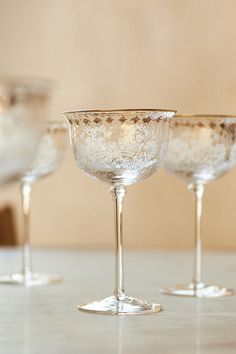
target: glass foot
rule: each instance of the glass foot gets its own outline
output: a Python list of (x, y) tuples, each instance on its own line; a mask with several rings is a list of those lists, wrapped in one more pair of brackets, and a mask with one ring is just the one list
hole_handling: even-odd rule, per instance
[(11, 284), (29, 286), (37, 286), (50, 284), (60, 282), (61, 278), (57, 275), (53, 274), (46, 274), (32, 273), (28, 274), (18, 273), (14, 273), (16, 274), (4, 275), (0, 276), (0, 284)]
[(78, 306), (78, 309), (82, 311), (99, 314), (114, 315), (128, 315), (143, 314), (156, 313), (162, 311), (161, 305), (151, 303), (134, 298), (125, 296), (123, 300), (118, 300), (115, 296), (111, 296), (104, 299), (100, 301), (96, 301), (85, 305)]
[(234, 294), (234, 291), (230, 289), (225, 288), (213, 285), (205, 285), (204, 283), (200, 283), (196, 285), (192, 283), (188, 285), (178, 285), (173, 287), (165, 288), (161, 289), (161, 292), (165, 294), (171, 295), (182, 296), (186, 296), (204, 298), (202, 297), (209, 298), (214, 298), (218, 297), (229, 296)]

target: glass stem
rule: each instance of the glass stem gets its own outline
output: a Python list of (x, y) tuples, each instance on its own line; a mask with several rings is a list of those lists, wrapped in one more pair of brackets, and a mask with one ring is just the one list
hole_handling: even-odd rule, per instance
[(122, 216), (123, 200), (126, 193), (126, 189), (123, 185), (119, 185), (111, 188), (111, 192), (113, 196), (115, 203), (115, 285), (114, 296), (119, 300), (125, 299), (124, 282), (124, 275), (123, 252), (123, 233)]
[(22, 235), (23, 239), (23, 274), (26, 276), (30, 276), (32, 273), (31, 252), (30, 239), (30, 197), (32, 188), (31, 184), (27, 183), (22, 183), (21, 188), (22, 201), (23, 219)]
[(193, 283), (196, 289), (198, 285), (202, 283), (202, 199), (204, 191), (204, 186), (201, 184), (196, 184), (193, 186), (193, 190), (195, 194), (195, 235), (194, 256), (194, 270)]

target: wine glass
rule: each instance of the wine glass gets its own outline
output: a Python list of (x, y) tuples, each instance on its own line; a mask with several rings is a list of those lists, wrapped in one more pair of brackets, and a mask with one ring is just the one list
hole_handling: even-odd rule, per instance
[(45, 115), (51, 90), (51, 83), (47, 80), (36, 78), (17, 77), (9, 76), (7, 77), (0, 77), (0, 167), (0, 184), (1, 186), (11, 181), (18, 179), (24, 172), (31, 162), (38, 146), (40, 135), (40, 119), (43, 114)]
[(114, 295), (85, 305), (77, 306), (80, 310), (88, 312), (115, 315), (152, 313), (161, 311), (161, 305), (151, 303), (127, 296), (124, 289), (124, 270), (123, 261), (122, 208), (127, 186), (138, 182), (152, 175), (158, 168), (166, 152), (169, 135), (169, 121), (175, 112), (162, 110), (116, 110), (98, 111), (94, 110), (63, 112), (69, 124), (71, 140), (73, 145), (75, 158), (78, 165), (84, 172), (94, 179), (108, 183), (110, 187), (110, 191), (114, 200), (115, 210), (115, 286)]
[(64, 156), (68, 128), (64, 122), (45, 122), (38, 149), (30, 168), (25, 173), (21, 180), (22, 209), (23, 211), (23, 259), (22, 272), (14, 274), (0, 276), (0, 283), (13, 284), (21, 284), (26, 286), (43, 285), (57, 282), (61, 279), (57, 275), (51, 274), (47, 274), (35, 273), (32, 268), (30, 238), (30, 222), (29, 218), (30, 214), (30, 198), (33, 185), (36, 182), (40, 179), (49, 175), (55, 171), (59, 166)]
[(171, 137), (167, 156), (164, 167), (166, 171), (184, 179), (187, 182), (189, 189), (193, 190), (195, 197), (195, 235), (194, 258), (194, 272), (192, 282), (187, 285), (179, 285), (167, 288), (161, 289), (163, 293), (182, 296), (190, 296), (214, 298), (233, 294), (232, 290), (215, 285), (207, 285), (203, 282), (202, 275), (202, 227), (201, 223), (202, 209), (202, 201), (205, 185), (224, 175), (236, 165), (236, 116), (218, 115), (187, 115), (185, 116), (175, 116), (171, 123)]

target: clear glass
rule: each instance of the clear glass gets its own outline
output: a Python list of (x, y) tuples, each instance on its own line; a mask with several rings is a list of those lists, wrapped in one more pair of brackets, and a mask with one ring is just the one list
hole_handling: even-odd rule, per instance
[(12, 181), (19, 179), (30, 164), (34, 156), (39, 142), (40, 134), (40, 123), (42, 115), (47, 113), (48, 103), (51, 90), (51, 84), (49, 81), (35, 78), (9, 77), (0, 77), (0, 167), (0, 186)]
[(115, 287), (113, 296), (87, 304), (78, 306), (80, 310), (88, 312), (114, 315), (141, 314), (159, 312), (161, 308), (160, 304), (155, 304), (127, 296), (124, 287), (123, 241), (122, 211), (124, 198), (126, 193), (126, 186), (139, 182), (153, 174), (160, 165), (166, 154), (169, 135), (169, 121), (175, 112), (162, 110), (111, 110), (109, 111), (83, 111), (65, 112), (64, 114), (69, 124), (71, 140), (73, 145), (75, 158), (78, 165), (87, 174), (94, 179), (108, 183), (114, 201), (115, 215)]
[(53, 283), (60, 281), (59, 276), (52, 274), (47, 274), (35, 273), (32, 268), (30, 238), (30, 198), (33, 185), (37, 180), (47, 176), (57, 170), (63, 159), (66, 145), (68, 128), (64, 122), (45, 122), (38, 149), (31, 166), (25, 173), (21, 180), (22, 209), (23, 213), (23, 228), (22, 232), (23, 236), (23, 257), (22, 272), (14, 274), (0, 276), (0, 283), (12, 284), (20, 284), (28, 286), (41, 285)]
[(201, 221), (202, 213), (202, 201), (205, 185), (224, 175), (234, 167), (236, 163), (236, 117), (232, 116), (208, 115), (196, 115), (192, 116), (176, 116), (171, 123), (171, 138), (168, 152), (165, 164), (166, 171), (184, 179), (187, 183), (189, 188), (194, 192), (195, 198), (195, 230), (194, 253), (194, 272), (192, 282), (187, 285), (179, 285), (162, 289), (163, 293), (182, 296), (190, 296), (214, 298), (233, 294), (233, 290), (216, 285), (207, 285), (203, 282), (202, 275), (202, 225)]

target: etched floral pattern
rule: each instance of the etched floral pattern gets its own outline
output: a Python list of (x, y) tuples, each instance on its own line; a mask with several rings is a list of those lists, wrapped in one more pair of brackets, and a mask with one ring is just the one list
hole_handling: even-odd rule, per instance
[(62, 160), (64, 156), (66, 141), (65, 136), (67, 132), (67, 129), (65, 125), (61, 123), (52, 123), (47, 123), (47, 124), (41, 138), (39, 146), (32, 163), (25, 173), (22, 179), (25, 182), (30, 182), (34, 181), (55, 171), (58, 167)]
[(174, 119), (171, 125), (171, 139), (165, 165), (167, 170), (193, 182), (206, 183), (224, 174), (236, 164), (236, 118), (217, 118), (211, 117), (207, 118), (195, 117), (190, 119), (184, 118), (178, 118)]
[(80, 155), (81, 163), (85, 163), (91, 167), (94, 168), (106, 170), (113, 170), (133, 168), (140, 164), (144, 164), (149, 161), (157, 159), (157, 149), (158, 147), (156, 133), (157, 128), (151, 129), (151, 127), (143, 125), (131, 126), (127, 126), (122, 136), (116, 142), (112, 139), (114, 132), (114, 127), (106, 127), (102, 125), (97, 127), (87, 127), (83, 129), (80, 142), (76, 146), (76, 153)]
[(74, 148), (75, 155), (78, 165), (90, 175), (97, 178), (108, 182), (129, 184), (134, 183), (152, 173), (158, 167), (166, 152), (167, 146), (164, 141), (168, 141), (169, 120), (174, 113), (170, 112), (162, 113), (138, 112), (124, 113), (94, 114), (86, 115), (78, 113), (71, 117), (71, 114), (67, 117), (70, 124), (71, 138)]

